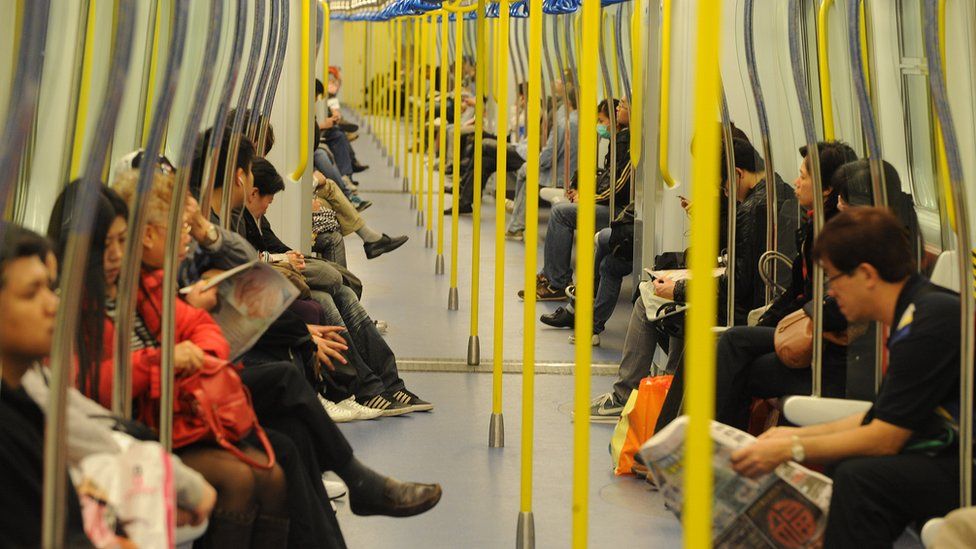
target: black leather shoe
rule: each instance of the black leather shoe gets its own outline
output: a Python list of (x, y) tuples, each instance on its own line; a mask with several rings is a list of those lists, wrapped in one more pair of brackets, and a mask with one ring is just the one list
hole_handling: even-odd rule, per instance
[(562, 307), (558, 307), (554, 312), (540, 316), (540, 321), (546, 325), (558, 328), (573, 328), (575, 324), (575, 314)]
[[(458, 215), (464, 215), (473, 213), (473, 205), (465, 205), (461, 204), (458, 209)], [(452, 215), (452, 208), (449, 208), (444, 211), (444, 215), (448, 216)]]
[(401, 482), (391, 478), (387, 478), (382, 494), (377, 501), (362, 501), (356, 497), (355, 492), (350, 492), (350, 507), (353, 513), (360, 516), (382, 515), (393, 517), (408, 517), (418, 515), (432, 508), (441, 500), (442, 490), (440, 484), (424, 484), (409, 482)]
[(359, 127), (355, 124), (343, 122), (338, 122), (337, 126), (341, 131), (350, 133), (358, 131)]
[(362, 200), (357, 204), (355, 206), (357, 212), (362, 212), (373, 205), (374, 204), (370, 201), (366, 200)]
[(360, 173), (370, 168), (368, 167), (370, 166), (357, 163), (354, 163), (352, 167), (354, 173)]
[(370, 243), (364, 243), (364, 249), (368, 260), (373, 259), (379, 256), (392, 251), (400, 247), (407, 241), (409, 237), (405, 235), (392, 238), (384, 233), (380, 240)]

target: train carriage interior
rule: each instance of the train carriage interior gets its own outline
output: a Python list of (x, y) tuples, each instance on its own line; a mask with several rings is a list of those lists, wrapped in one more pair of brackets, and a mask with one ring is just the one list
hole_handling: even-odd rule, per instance
[(0, 547), (468, 548), (518, 547), (975, 548), (973, 413), (976, 322), (976, 177), (976, 2), (963, 0), (0, 0)]

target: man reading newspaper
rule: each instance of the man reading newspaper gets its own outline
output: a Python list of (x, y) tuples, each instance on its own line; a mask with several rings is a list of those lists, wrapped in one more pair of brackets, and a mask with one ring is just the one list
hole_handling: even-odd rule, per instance
[(958, 296), (915, 273), (913, 255), (901, 222), (883, 208), (850, 208), (826, 223), (814, 247), (813, 257), (822, 264), (830, 292), (849, 322), (880, 321), (889, 327), (887, 371), (872, 407), (867, 412), (826, 424), (802, 428), (775, 428), (730, 456), (733, 470), (747, 477), (759, 477), (790, 461), (829, 464), (834, 483), (824, 541), (824, 547), (890, 547), (911, 522), (920, 525), (930, 517), (941, 516), (958, 507), (959, 471), (957, 438), (959, 410), (960, 317)]

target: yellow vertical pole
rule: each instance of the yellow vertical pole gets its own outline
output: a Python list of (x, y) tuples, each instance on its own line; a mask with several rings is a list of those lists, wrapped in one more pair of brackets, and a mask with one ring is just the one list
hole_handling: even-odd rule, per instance
[(644, 30), (645, 26), (643, 18), (644, 8), (646, 0), (632, 0), (631, 39), (632, 61), (632, 86), (630, 102), (630, 150), (632, 166), (637, 167), (640, 161), (643, 145), (643, 123), (644, 65), (645, 39)]
[(422, 20), (421, 61), (420, 95), (418, 103), (419, 115), (418, 140), (418, 207), (419, 213), (417, 221), (417, 226), (424, 226), (426, 217), (430, 216), (427, 203), (424, 199), (426, 186), (429, 185), (429, 180), (425, 178), (427, 144), (425, 134), (429, 122), (428, 118), (429, 80), (430, 38), (432, 22), (428, 15), (424, 15)]
[(835, 139), (835, 131), (832, 98), (831, 76), (829, 60), (829, 23), (828, 14), (834, 0), (823, 0), (818, 12), (818, 45), (819, 73), (822, 113), (825, 141), (831, 141)]
[(412, 76), (409, 81), (410, 89), (409, 97), (406, 106), (409, 113), (408, 142), (405, 153), (407, 161), (407, 172), (409, 181), (410, 201), (411, 208), (417, 208), (415, 191), (416, 183), (416, 155), (410, 153), (415, 153), (417, 149), (416, 130), (417, 118), (416, 101), (418, 94), (417, 87), (419, 66), (420, 24), (420, 19), (416, 17), (412, 19), (412, 42), (410, 50), (411, 54), (411, 62), (410, 69)]
[(671, 67), (671, 58), (672, 0), (662, 0), (661, 59), (660, 92), (659, 112), (660, 116), (659, 135), (659, 168), (664, 182), (670, 188), (674, 188), (676, 184), (669, 171), (669, 145), (670, 123)]
[[(936, 139), (937, 163), (937, 174), (943, 188), (942, 196), (944, 197), (945, 205), (950, 225), (954, 230), (956, 225), (954, 201), (949, 173), (948, 159), (944, 143), (944, 136), (940, 118), (934, 115), (934, 120)], [(940, 55), (942, 59), (942, 66), (946, 68), (946, 0), (940, 0), (938, 10), (938, 22), (940, 45)]]
[(71, 180), (78, 179), (81, 175), (81, 165), (87, 125), (87, 114), (90, 100), (92, 71), (94, 60), (95, 33), (96, 29), (97, 0), (90, 0), (86, 24), (81, 82), (75, 124), (69, 175)]
[(438, 200), (437, 209), (438, 213), (437, 236), (437, 253), (435, 261), (435, 274), (440, 275), (444, 274), (444, 212), (446, 169), (446, 146), (448, 65), (449, 13), (443, 9), (441, 16), (440, 34), (441, 38), (439, 86), (440, 90), (440, 97), (439, 112), (440, 122), (438, 130)]
[(523, 355), (520, 511), (518, 522), (517, 543), (520, 548), (534, 547), (534, 521), (532, 512), (534, 424), (534, 395), (536, 284), (538, 234), (539, 162), (537, 153), (540, 149), (540, 127), (542, 31), (542, 0), (529, 0), (529, 31), (528, 72), (526, 78), (528, 84), (527, 107), (527, 136), (528, 144), (527, 175), (525, 184), (526, 200), (524, 288), (523, 325)]
[[(597, 103), (597, 84), (598, 80), (596, 48), (583, 48), (581, 52), (579, 101), (584, 113), (579, 119), (578, 198), (576, 253), (577, 269), (575, 340), (575, 394), (572, 523), (572, 546), (578, 549), (587, 547), (589, 484), (589, 427), (590, 383), (593, 323), (594, 269), (594, 252), (591, 235), (596, 234), (595, 212), (597, 145), (596, 118), (587, 110)], [(599, 0), (585, 0), (581, 3), (583, 44), (600, 44), (601, 8)]]
[(414, 203), (418, 211), (417, 220), (419, 226), (422, 221), (422, 215), (420, 199), (420, 193), (422, 183), (420, 175), (420, 166), (422, 151), (421, 138), (422, 122), (421, 118), (423, 85), (422, 79), (425, 47), (424, 40), (426, 23), (425, 17), (421, 16), (416, 20), (418, 29), (416, 35), (417, 51), (416, 64), (414, 68), (415, 76), (414, 112), (413, 163), (412, 181), (413, 185)]
[[(427, 169), (427, 200), (426, 204), (427, 213), (425, 239), (425, 247), (433, 248), (434, 244), (433, 226), (435, 214), (433, 210), (434, 180), (434, 164), (437, 151), (434, 147), (435, 127), (434, 121), (435, 107), (434, 97), (435, 91), (435, 80), (433, 69), (437, 61), (436, 53), (437, 29), (437, 16), (432, 16), (431, 20), (429, 53), (428, 57), (431, 61), (428, 76), (430, 86), (427, 98), (427, 107), (428, 117), (426, 147)], [(443, 209), (436, 216), (442, 217)]]
[(479, 308), (481, 212), (483, 157), (484, 100), (486, 92), (486, 72), (487, 68), (485, 0), (478, 0), (476, 11), (476, 84), (475, 123), (472, 201), (472, 255), (470, 332), (468, 344), (467, 363), (470, 367), (480, 364), (480, 345), (478, 333)]
[(402, 45), (402, 19), (394, 19), (394, 37), (395, 57), (392, 69), (393, 77), (393, 126), (394, 178), (400, 178), (402, 165), (400, 154), (402, 145), (402, 99), (401, 95), (402, 85), (401, 75), (404, 67)]
[(295, 170), (291, 175), (291, 180), (300, 181), (304, 175), (307, 167), (310, 151), (312, 147), (311, 140), (310, 124), (312, 115), (308, 98), (309, 94), (314, 92), (308, 69), (312, 66), (313, 61), (311, 57), (312, 53), (311, 36), (311, 13), (312, 9), (311, 0), (302, 0), (301, 7), (301, 20), (302, 24), (300, 45), (301, 49), (300, 54), (300, 74), (298, 95), (300, 108), (299, 139), (300, 147), (298, 164)]
[[(383, 73), (384, 77), (384, 125), (385, 147), (388, 165), (392, 165), (392, 114), (391, 110), (392, 106), (392, 55), (393, 49), (386, 47), (382, 50), (384, 69)], [(384, 39), (388, 38), (392, 36), (392, 21), (384, 21), (382, 31)]]
[(685, 499), (683, 507), (684, 547), (697, 549), (712, 547), (712, 511), (713, 485), (711, 423), (714, 413), (715, 367), (715, 348), (712, 328), (716, 315), (716, 281), (711, 275), (717, 253), (718, 188), (711, 183), (719, 178), (719, 126), (715, 121), (715, 111), (720, 99), (719, 69), (721, 26), (723, 6), (722, 0), (702, 0), (698, 14), (696, 60), (694, 65), (697, 69), (695, 100), (696, 161), (693, 166), (692, 181), (696, 182), (693, 191), (696, 213), (692, 220), (690, 263), (693, 281), (690, 285), (689, 315), (687, 320), (688, 340), (700, 343), (688, 347), (686, 393), (687, 411), (690, 418), (686, 438), (684, 460)]
[(461, 118), (462, 68), (464, 33), (464, 21), (463, 12), (455, 12), (454, 95), (452, 159), (453, 173), (452, 178), (453, 184), (452, 201), (451, 238), (451, 255), (450, 284), (448, 300), (448, 310), (457, 310), (459, 305), (458, 282), (459, 226), (458, 222), (460, 154), (461, 142)]
[(500, 5), (496, 39), (497, 49), (496, 64), (497, 141), (495, 212), (495, 262), (493, 348), (493, 376), (492, 411), (489, 428), (489, 447), (504, 447), (503, 394), (504, 331), (505, 325), (504, 311), (505, 291), (505, 224), (506, 218), (505, 201), (507, 182), (508, 90), (510, 15), (508, 0), (503, 0)]

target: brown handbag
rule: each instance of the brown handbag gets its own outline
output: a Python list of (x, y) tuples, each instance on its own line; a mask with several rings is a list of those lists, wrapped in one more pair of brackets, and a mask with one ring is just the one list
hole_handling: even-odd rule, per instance
[[(775, 329), (774, 338), (774, 348), (777, 356), (788, 368), (799, 369), (810, 367), (812, 361), (813, 345), (813, 321), (802, 308), (780, 319)], [(824, 339), (837, 345), (844, 346), (848, 345), (848, 332), (823, 332)]]

